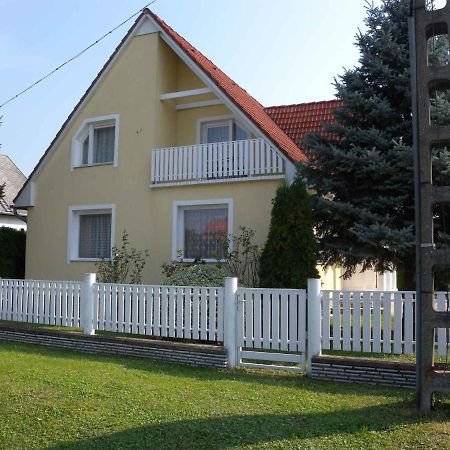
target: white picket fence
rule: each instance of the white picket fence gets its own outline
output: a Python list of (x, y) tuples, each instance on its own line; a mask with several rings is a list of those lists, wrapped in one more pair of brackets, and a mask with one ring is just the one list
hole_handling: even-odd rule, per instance
[(6, 320), (22, 322), (74, 327), (80, 327), (80, 295), (81, 283), (77, 282), (52, 281), (34, 280), (20, 280), (0, 279), (0, 320)]
[[(321, 299), (322, 307), (322, 348), (335, 350), (412, 355), (415, 351), (415, 321), (416, 301), (415, 292), (407, 291), (384, 292), (372, 291), (322, 291)], [(438, 329), (436, 335), (436, 348), (438, 356), (445, 356), (450, 342), (447, 329)], [(446, 311), (448, 306), (447, 292), (436, 292), (434, 308), (438, 311)]]
[[(297, 370), (304, 370), (304, 356), (306, 349), (306, 290), (278, 289), (247, 289), (241, 288), (236, 291), (238, 308), (237, 317), (237, 329), (238, 361), (240, 365), (255, 367), (261, 367), (261, 363), (246, 362), (246, 360), (269, 361), (291, 363), (291, 369), (297, 368), (292, 364), (300, 364)], [(288, 367), (271, 365), (271, 368), (280, 368), (285, 369)]]
[[(387, 291), (320, 291), (320, 280), (313, 280), (307, 290), (237, 288), (237, 279), (227, 279), (226, 288), (109, 284), (95, 283), (95, 274), (88, 274), (83, 283), (57, 281), (0, 279), (0, 320), (83, 328), (86, 334), (93, 334), (97, 330), (131, 334), (205, 341), (224, 342), (230, 355), (230, 366), (240, 364), (260, 367), (261, 361), (278, 362), (283, 365), (269, 365), (274, 368), (285, 368), (288, 363), (294, 368), (304, 370), (305, 358), (324, 350), (401, 354), (413, 354), (415, 350), (415, 292)], [(436, 350), (438, 355), (445, 356), (450, 346), (449, 330), (439, 329), (436, 334)], [(435, 298), (435, 310), (445, 311), (450, 309), (447, 292), (438, 292)]]
[(209, 341), (223, 341), (223, 288), (200, 287), (102, 284), (97, 283), (93, 285), (94, 293), (94, 320), (96, 329), (114, 332)]

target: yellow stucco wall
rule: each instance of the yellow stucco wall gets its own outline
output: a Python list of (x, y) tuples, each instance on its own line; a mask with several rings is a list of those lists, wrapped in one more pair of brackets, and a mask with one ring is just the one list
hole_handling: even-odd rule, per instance
[[(114, 204), (116, 209), (116, 243), (120, 243), (121, 230), (127, 229), (132, 247), (150, 250), (150, 258), (144, 273), (144, 283), (157, 283), (161, 281), (161, 264), (172, 258), (172, 205), (175, 200), (196, 200), (232, 198), (234, 202), (234, 232), (241, 224), (253, 228), (256, 232), (255, 242), (263, 246), (267, 234), (270, 218), (271, 202), (279, 182), (275, 180), (201, 185), (166, 188), (150, 188), (150, 149), (169, 146), (194, 144), (197, 140), (197, 119), (204, 117), (231, 114), (225, 106), (219, 105), (176, 112), (173, 103), (159, 101), (162, 93), (198, 88), (204, 86), (155, 33), (133, 38), (81, 111), (36, 177), (36, 206), (28, 210), (29, 229), (27, 240), (26, 277), (34, 279), (79, 280), (85, 272), (95, 271), (94, 263), (77, 261), (67, 262), (68, 220), (68, 206), (102, 204)], [(108, 165), (70, 169), (72, 137), (86, 118), (113, 114), (120, 114), (118, 168)]]

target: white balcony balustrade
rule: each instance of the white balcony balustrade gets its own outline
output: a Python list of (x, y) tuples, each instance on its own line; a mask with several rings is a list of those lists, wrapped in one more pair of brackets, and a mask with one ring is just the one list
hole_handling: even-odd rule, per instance
[(225, 142), (156, 149), (152, 151), (151, 172), (151, 187), (174, 186), (182, 184), (193, 184), (242, 181), (254, 179), (283, 178), (285, 173), (285, 162), (277, 150), (263, 139), (248, 139), (250, 140), (229, 141)]

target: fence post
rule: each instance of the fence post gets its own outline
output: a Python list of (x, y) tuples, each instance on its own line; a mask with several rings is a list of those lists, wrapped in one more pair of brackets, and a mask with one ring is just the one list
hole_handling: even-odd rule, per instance
[(308, 279), (307, 282), (307, 355), (307, 371), (309, 375), (311, 372), (311, 359), (313, 356), (317, 356), (321, 354), (321, 296), (321, 279)]
[(94, 298), (93, 285), (96, 281), (96, 273), (85, 273), (81, 288), (80, 309), (80, 324), (83, 329), (83, 334), (88, 335), (95, 335), (94, 318)]
[(237, 307), (236, 294), (238, 282), (238, 278), (228, 277), (225, 278), (224, 301), (224, 345), (227, 351), (228, 357), (228, 368), (233, 369), (237, 363), (237, 341), (236, 337), (237, 325)]

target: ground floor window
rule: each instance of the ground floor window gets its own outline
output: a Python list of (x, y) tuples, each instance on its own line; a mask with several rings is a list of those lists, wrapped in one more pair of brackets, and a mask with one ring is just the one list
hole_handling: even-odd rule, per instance
[(111, 258), (111, 252), (114, 239), (114, 205), (90, 205), (86, 206), (73, 206), (69, 208), (69, 222), (68, 261), (79, 260), (99, 260)]
[(188, 261), (198, 260), (215, 261), (225, 258), (226, 249), (224, 245), (224, 240), (228, 235), (232, 233), (232, 199), (223, 199), (221, 200), (201, 200), (193, 202), (174, 202), (173, 253), (174, 260), (180, 252), (183, 260)]

